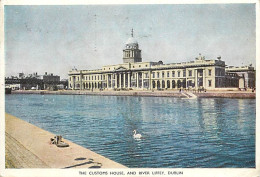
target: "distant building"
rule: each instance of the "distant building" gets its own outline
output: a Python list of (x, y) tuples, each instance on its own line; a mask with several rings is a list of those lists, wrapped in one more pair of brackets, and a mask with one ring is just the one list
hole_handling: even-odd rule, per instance
[(236, 74), (238, 78), (238, 82), (236, 81), (234, 82), (237, 82), (240, 89), (255, 88), (255, 80), (256, 74), (255, 76), (255, 71), (254, 66), (253, 68), (251, 64), (250, 66), (246, 66), (236, 67), (232, 66), (226, 67), (226, 73), (229, 74)]
[(29, 90), (33, 88), (37, 88), (35, 89), (39, 90), (43, 89), (43, 80), (38, 77), (38, 75), (31, 74), (27, 76), (25, 76), (20, 73), (19, 72), (19, 77), (17, 77), (13, 76), (5, 78), (5, 83), (6, 87), (10, 87), (14, 90), (18, 90), (16, 89), (23, 90)]
[(219, 57), (216, 59), (205, 59), (205, 57), (200, 54), (194, 61), (177, 63), (165, 64), (161, 61), (157, 62), (142, 62), (141, 51), (139, 48), (138, 42), (133, 38), (133, 30), (131, 36), (127, 41), (123, 50), (123, 63), (121, 64), (104, 66), (100, 69), (92, 70), (80, 70), (74, 69), (68, 72), (69, 78), (69, 89), (78, 90), (108, 89), (106, 90), (121, 89), (148, 90), (156, 89), (161, 90), (178, 89), (185, 88), (196, 89), (203, 88), (209, 90), (216, 90), (220, 88), (224, 88), (228, 86), (238, 88), (241, 84), (240, 78), (243, 76), (245, 79), (245, 87), (252, 87), (255, 81), (254, 74), (254, 69), (251, 67), (249, 71), (239, 70), (233, 71), (232, 69), (226, 68), (225, 62)]
[(36, 71), (36, 73), (30, 74), (26, 76), (25, 75), (24, 73), (19, 73), (18, 76), (19, 77), (13, 76), (5, 78), (5, 84), (7, 88), (12, 88), (12, 90), (44, 90), (42, 89), (51, 90), (57, 90), (59, 84), (63, 84), (64, 83), (60, 82), (60, 76), (45, 73), (45, 75), (38, 75)]
[(46, 71), (45, 75), (43, 75), (43, 79), (44, 87), (45, 90), (58, 90), (57, 84), (58, 86), (60, 83), (60, 76), (54, 75), (52, 73), (48, 75)]

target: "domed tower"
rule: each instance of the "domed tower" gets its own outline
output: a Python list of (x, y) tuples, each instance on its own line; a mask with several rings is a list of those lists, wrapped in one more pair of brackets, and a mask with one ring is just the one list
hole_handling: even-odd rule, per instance
[(131, 32), (131, 37), (128, 39), (126, 43), (125, 48), (123, 51), (123, 62), (125, 63), (142, 62), (141, 54), (141, 50), (139, 49), (138, 42), (134, 39), (133, 34), (133, 28)]

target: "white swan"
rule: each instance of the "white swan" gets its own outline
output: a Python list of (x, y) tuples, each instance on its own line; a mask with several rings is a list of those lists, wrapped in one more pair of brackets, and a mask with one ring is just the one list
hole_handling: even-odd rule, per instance
[(136, 139), (141, 139), (142, 135), (140, 134), (136, 134), (136, 130), (133, 131), (134, 133), (133, 137)]

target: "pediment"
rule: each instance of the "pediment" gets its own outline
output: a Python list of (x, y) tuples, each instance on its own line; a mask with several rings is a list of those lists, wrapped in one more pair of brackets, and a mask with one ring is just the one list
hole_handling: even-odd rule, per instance
[(119, 67), (114, 70), (117, 71), (124, 71), (128, 69), (122, 66), (119, 66)]

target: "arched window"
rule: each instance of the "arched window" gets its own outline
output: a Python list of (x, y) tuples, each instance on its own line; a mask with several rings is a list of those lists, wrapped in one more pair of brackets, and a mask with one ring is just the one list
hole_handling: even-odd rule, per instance
[(175, 88), (176, 87), (175, 80), (172, 80), (172, 88)]
[(167, 88), (170, 88), (170, 81), (168, 79), (167, 84)]
[(177, 88), (181, 88), (181, 81), (179, 79), (177, 82)]
[(160, 81), (157, 81), (157, 89), (160, 89)]
[(165, 82), (166, 81), (162, 80), (162, 88), (165, 88)]
[(186, 88), (186, 79), (184, 79), (182, 83), (182, 87), (185, 88)]
[(155, 87), (155, 81), (152, 81), (152, 85), (154, 89)]

